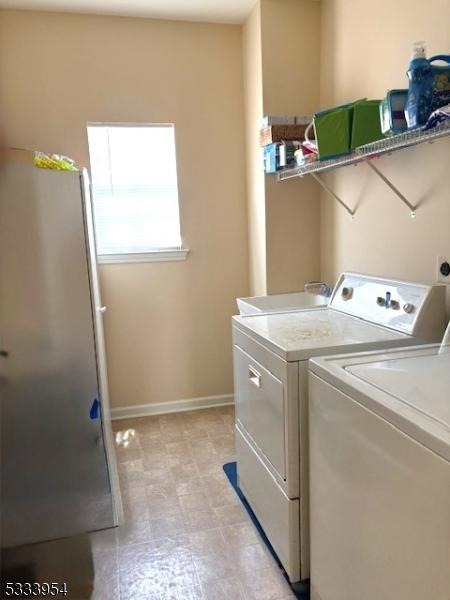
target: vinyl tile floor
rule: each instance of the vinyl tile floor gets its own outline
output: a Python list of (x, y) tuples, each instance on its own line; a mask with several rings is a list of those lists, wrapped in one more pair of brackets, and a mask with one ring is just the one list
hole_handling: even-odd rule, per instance
[(95, 533), (91, 535), (96, 576), (93, 600), (284, 600), (295, 598), (222, 471), (222, 464), (235, 460), (233, 407), (229, 406), (181, 413), (113, 422), (125, 520), (122, 527)]

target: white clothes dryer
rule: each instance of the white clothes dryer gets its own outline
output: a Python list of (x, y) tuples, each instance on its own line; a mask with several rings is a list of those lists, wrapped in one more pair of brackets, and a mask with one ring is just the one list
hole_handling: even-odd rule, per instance
[(308, 409), (308, 359), (316, 356), (403, 346), (441, 340), (445, 324), (445, 287), (424, 285), (344, 272), (339, 278), (328, 307), (300, 310), (291, 313), (239, 316), (233, 317), (234, 382), (236, 411), (236, 439), (238, 484), (253, 510), (292, 582), (309, 578)]

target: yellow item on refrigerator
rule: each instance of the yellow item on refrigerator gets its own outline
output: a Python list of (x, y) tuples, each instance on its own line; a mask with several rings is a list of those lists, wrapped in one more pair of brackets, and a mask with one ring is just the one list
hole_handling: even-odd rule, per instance
[(67, 157), (55, 154), (51, 155), (41, 152), (34, 152), (34, 162), (35, 166), (45, 169), (59, 170), (72, 171), (78, 171), (74, 164), (72, 160)]

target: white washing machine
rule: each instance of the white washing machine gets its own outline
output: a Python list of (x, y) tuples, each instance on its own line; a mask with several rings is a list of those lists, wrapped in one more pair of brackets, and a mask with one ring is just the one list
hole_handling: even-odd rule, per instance
[(434, 345), (384, 352), (375, 352), (311, 360), (309, 412), (310, 455), (311, 587), (312, 600), (450, 600), (450, 350)]
[(315, 356), (409, 345), (441, 339), (445, 324), (445, 287), (414, 284), (349, 273), (345, 273), (339, 278), (328, 307), (302, 310), (291, 313), (241, 316), (233, 317), (233, 339), (236, 416), (236, 438), (238, 483), (262, 526), (292, 582), (309, 578), (308, 444), (308, 359)]

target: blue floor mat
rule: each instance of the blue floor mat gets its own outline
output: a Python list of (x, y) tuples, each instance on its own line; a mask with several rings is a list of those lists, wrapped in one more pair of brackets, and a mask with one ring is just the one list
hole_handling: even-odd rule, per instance
[[(252, 521), (260, 536), (269, 550), (284, 576), (290, 585), (287, 575), (272, 546), (271, 545), (260, 524), (237, 484), (237, 473), (236, 462), (230, 462), (223, 465), (223, 469), (229, 481)], [(310, 600), (309, 591), (301, 592), (297, 591), (291, 585), (291, 589), (298, 600)]]

